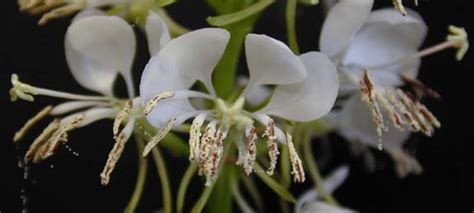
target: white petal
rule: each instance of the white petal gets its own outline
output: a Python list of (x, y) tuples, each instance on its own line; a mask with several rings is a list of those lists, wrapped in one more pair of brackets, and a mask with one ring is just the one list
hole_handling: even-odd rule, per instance
[(303, 64), (296, 55), (294, 55), (290, 49), (283, 43), (265, 35), (250, 34), (246, 36), (245, 43), (245, 48), (246, 56), (249, 72), (249, 82), (245, 91), (251, 90), (255, 86), (269, 84), (289, 84), (301, 81), (306, 77), (307, 73)]
[(276, 88), (270, 100), (270, 102), (261, 112), (281, 117), (295, 121), (309, 121), (317, 119), (327, 114), (332, 108), (336, 99), (339, 86), (338, 76), (336, 68), (326, 55), (318, 52), (310, 52), (300, 56), (301, 61), (303, 62), (308, 72), (308, 76), (301, 82), (285, 85), (281, 85)]
[(348, 48), (343, 62), (346, 66), (353, 67), (359, 72), (356, 74), (361, 76), (364, 69), (368, 68), (371, 72), (371, 78), (376, 85), (383, 86), (397, 86), (401, 84), (399, 75), (403, 74), (409, 77), (416, 78), (420, 61), (419, 59), (414, 59), (404, 64), (399, 64), (384, 68), (377, 68), (375, 67), (393, 62), (409, 56), (417, 52), (423, 41), (427, 32), (427, 27), (421, 18), (415, 11), (408, 10), (408, 16), (401, 16), (399, 12), (393, 9), (384, 9), (373, 12), (370, 16), (366, 24), (357, 32)]
[[(66, 39), (67, 44), (75, 53), (80, 55), (88, 61), (102, 67), (107, 71), (118, 72), (122, 74), (126, 78), (130, 77), (131, 68), (135, 52), (135, 36), (131, 27), (122, 18), (111, 16), (89, 16), (81, 19), (71, 24), (67, 32)], [(95, 73), (95, 69), (94, 72), (87, 72), (90, 73)]]
[(94, 62), (94, 61), (82, 54), (81, 54), (71, 47), (67, 34), (66, 35), (65, 50), (65, 54), (68, 65), (71, 72), (74, 77), (79, 84), (86, 88), (103, 94), (109, 96), (113, 95), (112, 88), (113, 90), (113, 84), (117, 75), (117, 73), (113, 70), (106, 68), (103, 66)]
[[(337, 118), (337, 123), (340, 127), (339, 131), (343, 137), (351, 141), (358, 141), (373, 147), (377, 147), (379, 139), (371, 113), (366, 103), (362, 102), (360, 95), (355, 95), (344, 103), (342, 110)], [(408, 138), (410, 134), (409, 131), (402, 131), (393, 126), (392, 122), (388, 122), (388, 132), (382, 132), (382, 143), (384, 148), (393, 149), (401, 147)], [(385, 110), (381, 108), (384, 117), (388, 119), (389, 117)]]
[(355, 32), (364, 24), (370, 13), (373, 4), (373, 0), (342, 0), (332, 8), (328, 14), (324, 22), (320, 37), (320, 48), (321, 52), (325, 53), (331, 58), (337, 57), (340, 54), (345, 50)]
[(157, 14), (152, 11), (149, 11), (148, 14), (145, 26), (145, 28), (148, 44), (150, 55), (152, 56), (158, 53), (158, 52), (170, 39), (170, 34), (168, 28), (166, 24)]
[[(164, 79), (163, 81), (167, 80), (168, 75), (178, 75), (171, 78), (175, 79), (181, 79), (179, 85), (189, 87), (197, 80), (201, 80), (213, 96), (215, 93), (212, 83), (212, 72), (223, 54), (231, 34), (227, 31), (222, 29), (212, 28), (205, 28), (199, 30), (193, 31), (174, 39), (167, 43), (156, 56), (154, 63), (159, 63), (159, 66), (154, 65), (153, 67), (159, 67), (159, 69), (155, 68), (150, 68), (150, 72), (159, 72), (146, 74), (150, 76), (156, 76)], [(160, 74), (162, 72), (167, 73), (166, 75)]]
[(320, 213), (318, 212), (325, 213), (347, 213), (356, 212), (354, 211), (346, 208), (334, 206), (321, 201), (317, 201), (315, 202), (309, 203), (303, 206), (301, 210), (297, 211), (297, 213)]
[[(323, 182), (324, 188), (328, 193), (333, 193), (347, 178), (349, 174), (349, 167), (346, 165), (342, 165), (334, 170), (331, 174), (329, 174), (327, 178), (325, 178)], [(311, 190), (308, 190), (299, 197), (296, 204), (294, 208), (295, 212), (299, 212), (301, 210), (302, 206), (308, 203), (314, 202), (318, 200), (319, 196), (318, 192), (314, 189), (309, 189)]]
[(84, 10), (83, 10), (75, 15), (72, 21), (71, 21), (72, 23), (77, 21), (83, 18), (91, 16), (104, 16), (107, 14), (101, 10), (94, 8), (89, 8)]

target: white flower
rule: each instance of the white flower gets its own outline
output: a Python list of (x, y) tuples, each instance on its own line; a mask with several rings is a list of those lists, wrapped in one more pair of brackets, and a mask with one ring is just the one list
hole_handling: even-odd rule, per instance
[(467, 48), (467, 34), (460, 28), (452, 29), (453, 36), (444, 43), (422, 51), (418, 52), (427, 32), (427, 28), (421, 17), (414, 11), (406, 9), (406, 15), (402, 16), (396, 9), (382, 9), (371, 12), (373, 0), (342, 0), (331, 9), (325, 21), (321, 34), (320, 43), (321, 51), (329, 55), (332, 61), (337, 65), (341, 81), (341, 94), (347, 94), (358, 93), (343, 104), (341, 113), (333, 118), (343, 136), (350, 140), (362, 142), (382, 149), (382, 141), (397, 162), (397, 171), (400, 176), (404, 176), (410, 172), (420, 173), (421, 168), (418, 162), (402, 150), (402, 146), (409, 136), (409, 132), (403, 130), (420, 131), (429, 137), (434, 133), (434, 129), (440, 127), (440, 123), (426, 107), (420, 103), (416, 96), (397, 88), (407, 83), (422, 95), (438, 97), (438, 94), (416, 80), (422, 57), (449, 47), (455, 47), (460, 49), (457, 55), (462, 56)]
[[(36, 87), (20, 82), (17, 75), (12, 75), (12, 81), (13, 87), (10, 91), (12, 102), (18, 98), (30, 101), (34, 100), (33, 95), (42, 95), (72, 100), (51, 108), (42, 114), (49, 114), (55, 116), (69, 114), (67, 117), (53, 121), (33, 143), (27, 152), (26, 159), (29, 160), (33, 158), (37, 161), (52, 155), (59, 144), (67, 140), (67, 132), (75, 128), (82, 127), (101, 119), (110, 118), (115, 119), (113, 127), (114, 138), (116, 142), (110, 154), (103, 172), (101, 175), (103, 184), (107, 184), (111, 173), (123, 150), (125, 144), (131, 135), (135, 123), (135, 119), (143, 115), (141, 110), (135, 110), (141, 108), (139, 99), (135, 97), (135, 94), (131, 70), (136, 48), (136, 39), (132, 27), (121, 18), (113, 16), (107, 16), (86, 10), (79, 14), (68, 28), (65, 38), (65, 49), (66, 57), (71, 73), (79, 84), (88, 89), (103, 95), (99, 96), (78, 95)], [(150, 54), (152, 55), (160, 49), (170, 38), (166, 26), (156, 14), (150, 11), (146, 25), (146, 31), (149, 43)], [(118, 74), (124, 78), (128, 92), (128, 100), (121, 100), (113, 95), (113, 86)], [(23, 128), (16, 137), (18, 141), (28, 128)], [(126, 125), (121, 129), (119, 128), (122, 124)]]
[[(229, 33), (222, 29), (209, 28), (194, 31), (174, 39), (150, 60), (142, 76), (140, 87), (140, 96), (145, 106), (148, 121), (155, 126), (167, 130), (172, 126), (176, 126), (193, 117), (190, 133), (190, 160), (199, 163), (200, 173), (207, 176), (206, 186), (212, 184), (216, 177), (223, 150), (223, 141), (230, 130), (234, 135), (239, 150), (238, 164), (243, 166), (248, 175), (253, 171), (256, 154), (255, 142), (258, 137), (254, 127), (259, 123), (267, 129), (262, 136), (267, 137), (271, 166), (266, 173), (273, 174), (279, 153), (277, 141), (286, 142), (289, 147), (295, 181), (300, 182), (304, 181), (304, 173), (300, 160), (295, 151), (289, 133), (285, 134), (275, 123), (273, 116), (294, 121), (309, 121), (317, 119), (328, 113), (332, 107), (337, 96), (338, 84), (336, 68), (324, 54), (312, 52), (297, 57), (281, 42), (263, 35), (249, 34), (245, 41), (245, 49), (249, 71), (249, 80), (242, 94), (233, 102), (223, 100), (217, 97), (212, 82), (212, 74), (224, 51), (229, 39)], [(246, 93), (259, 85), (277, 85), (268, 104), (254, 113), (244, 109)], [(215, 105), (209, 108), (197, 109), (190, 103), (189, 98), (207, 99)], [(188, 90), (197, 81), (202, 81), (209, 93)], [(160, 140), (154, 140), (145, 147), (144, 156)], [(201, 128), (207, 120), (207, 126), (202, 133)]]
[[(343, 207), (339, 207), (320, 201), (320, 196), (318, 192), (314, 189), (310, 189), (302, 194), (298, 199), (296, 203), (294, 208), (294, 212), (299, 213), (323, 212), (326, 213), (345, 213), (354, 212), (354, 211)], [(328, 177), (324, 179), (323, 184), (324, 189), (329, 193), (333, 193), (347, 178), (349, 174), (349, 167), (344, 165), (335, 169)]]

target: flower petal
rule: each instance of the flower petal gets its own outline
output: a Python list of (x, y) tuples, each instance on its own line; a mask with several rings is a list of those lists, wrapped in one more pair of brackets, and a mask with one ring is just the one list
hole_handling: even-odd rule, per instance
[(150, 55), (152, 56), (158, 53), (158, 52), (170, 39), (170, 34), (168, 28), (166, 24), (157, 14), (152, 11), (149, 11), (148, 14), (145, 26), (145, 28), (148, 44)]
[[(323, 183), (324, 189), (329, 193), (333, 193), (347, 178), (349, 174), (349, 166), (345, 165), (342, 165), (337, 168), (333, 171), (328, 176), (324, 178)], [(316, 202), (320, 197), (319, 193), (314, 189), (310, 189), (302, 194), (298, 199), (296, 203), (294, 208), (295, 212), (299, 212), (301, 211), (303, 206), (309, 203)]]
[(336, 68), (326, 55), (318, 52), (310, 52), (299, 56), (308, 72), (308, 76), (301, 82), (278, 86), (275, 90), (269, 104), (261, 110), (264, 113), (274, 115), (295, 121), (309, 121), (317, 119), (327, 114), (332, 108), (336, 99), (339, 86), (338, 76)]
[[(116, 72), (121, 73), (126, 79), (130, 76), (131, 68), (135, 52), (135, 36), (131, 27), (122, 18), (111, 16), (91, 16), (80, 19), (70, 25), (66, 35), (66, 45), (82, 58), (95, 64), (110, 72)], [(76, 72), (76, 75), (84, 75), (85, 73), (80, 74)], [(95, 69), (94, 71), (86, 73), (96, 73)]]
[(325, 202), (320, 201), (317, 201), (306, 204), (296, 213), (312, 213), (316, 212), (333, 213), (351, 213), (356, 211), (354, 211), (343, 207), (335, 206), (331, 205)]
[[(338, 116), (334, 118), (336, 123), (339, 127), (339, 133), (345, 138), (352, 141), (359, 141), (365, 144), (377, 148), (379, 139), (374, 121), (373, 121), (371, 113), (366, 103), (362, 102), (360, 95), (354, 95), (344, 103), (342, 110)], [(382, 133), (382, 143), (384, 148), (393, 149), (397, 149), (402, 146), (404, 142), (408, 139), (410, 132), (408, 131), (402, 131), (395, 127), (392, 122), (388, 122), (388, 131)], [(388, 114), (382, 109), (383, 116), (388, 118)]]
[(96, 63), (92, 60), (84, 55), (76, 51), (71, 45), (66, 34), (65, 50), (65, 54), (67, 62), (72, 74), (76, 80), (81, 85), (86, 88), (103, 94), (109, 96), (113, 96), (113, 84), (115, 80), (117, 74), (114, 70), (108, 69), (101, 65)]
[(269, 84), (289, 84), (301, 81), (306, 77), (307, 73), (303, 64), (296, 55), (294, 55), (290, 49), (283, 43), (275, 39), (269, 37), (265, 35), (250, 34), (246, 36), (245, 43), (245, 48), (246, 56), (249, 72), (249, 82), (245, 91), (251, 90), (255, 86)]
[(94, 8), (88, 8), (84, 10), (83, 10), (75, 15), (71, 22), (72, 23), (77, 21), (83, 18), (91, 16), (106, 16), (106, 13), (104, 11)]
[(364, 24), (370, 13), (373, 4), (373, 0), (342, 0), (334, 6), (329, 12), (324, 22), (320, 37), (320, 50), (331, 58), (337, 57), (349, 45), (349, 41), (357, 30)]
[[(199, 30), (193, 31), (176, 38), (167, 43), (155, 57), (157, 57), (154, 62), (160, 64), (159, 69), (151, 69), (150, 72), (158, 72), (153, 74), (149, 73), (148, 75), (164, 79), (159, 81), (166, 81), (171, 75), (174, 80), (180, 80), (177, 87), (185, 86), (185, 88), (192, 86), (197, 79), (203, 82), (213, 96), (215, 93), (212, 83), (212, 73), (224, 52), (226, 46), (230, 37), (230, 35), (228, 31), (222, 29), (212, 28), (205, 28)], [(162, 72), (167, 73), (166, 75), (160, 74)], [(142, 80), (146, 80), (142, 76)], [(153, 81), (157, 80), (155, 77)]]
[(358, 71), (357, 75), (362, 76), (363, 70), (368, 69), (371, 71), (371, 77), (374, 83), (380, 86), (398, 86), (402, 83), (398, 75), (403, 74), (412, 78), (416, 78), (421, 59), (414, 59), (402, 64), (401, 63), (385, 67), (380, 65), (389, 64), (405, 58), (417, 52), (423, 41), (427, 32), (427, 27), (421, 18), (415, 11), (408, 10), (408, 16), (401, 16), (398, 11), (391, 9), (383, 9), (372, 12), (366, 24), (357, 32), (348, 48), (342, 63), (349, 67), (353, 67)]

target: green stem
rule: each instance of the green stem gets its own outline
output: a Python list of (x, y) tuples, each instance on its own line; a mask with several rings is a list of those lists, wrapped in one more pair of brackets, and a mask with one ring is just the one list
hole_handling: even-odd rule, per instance
[(163, 202), (164, 212), (167, 213), (172, 213), (172, 198), (169, 179), (168, 180), (168, 175), (166, 165), (158, 148), (159, 147), (154, 147), (152, 150), (153, 159), (154, 159), (158, 172), (160, 179), (162, 190)]
[[(205, 187), (200, 197), (193, 207), (191, 211), (193, 213), (198, 213), (202, 212), (213, 190), (215, 183), (215, 182), (210, 185), (212, 186)], [(222, 169), (222, 168), (224, 165), (224, 159), (226, 159), (230, 149), (231, 145), (230, 143), (225, 147), (224, 151), (221, 164), (218, 169), (218, 175)]]
[(338, 202), (337, 201), (331, 194), (332, 193), (327, 192), (324, 186), (321, 174), (320, 173), (318, 165), (316, 161), (312, 152), (311, 145), (311, 139), (310, 141), (311, 135), (307, 132), (305, 132), (305, 136), (303, 142), (302, 140), (303, 146), (304, 157), (307, 165), (306, 166), (310, 176), (315, 184), (316, 189), (321, 197), (325, 199), (328, 203), (333, 205), (335, 206), (339, 206)]
[(297, 39), (295, 25), (295, 17), (297, 2), (297, 0), (287, 0), (286, 11), (286, 18), (287, 34), (289, 46), (292, 51), (296, 54), (299, 55), (300, 53), (298, 44)]
[(184, 204), (185, 199), (186, 191), (193, 176), (196, 172), (198, 167), (196, 164), (192, 163), (191, 163), (187, 169), (183, 177), (179, 186), (177, 197), (177, 212), (180, 213), (182, 212)]
[(256, 206), (257, 206), (258, 212), (264, 212), (264, 209), (263, 200), (258, 189), (258, 188), (253, 180), (248, 176), (243, 176), (242, 180), (243, 182), (243, 184), (247, 191), (250, 195)]
[(241, 193), (239, 187), (239, 182), (237, 179), (237, 177), (233, 176), (231, 179), (231, 190), (236, 202), (240, 208), (241, 211), (244, 212), (248, 213), (251, 212), (255, 212), (245, 199), (243, 195)]
[(123, 211), (126, 213), (131, 213), (135, 212), (135, 210), (139, 202), (142, 195), (146, 179), (147, 173), (148, 168), (146, 159), (145, 159), (141, 157), (143, 148), (144, 148), (144, 142), (142, 137), (136, 134), (134, 134), (137, 147), (139, 168), (138, 169), (138, 174), (134, 191), (130, 201), (129, 202), (125, 210)]

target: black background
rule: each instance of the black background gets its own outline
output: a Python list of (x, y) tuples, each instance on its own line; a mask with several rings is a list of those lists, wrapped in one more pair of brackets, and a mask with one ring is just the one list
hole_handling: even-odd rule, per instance
[[(127, 203), (135, 182), (137, 160), (134, 144), (129, 143), (114, 173), (110, 184), (106, 188), (99, 184), (99, 174), (113, 144), (110, 121), (103, 121), (70, 133), (69, 147), (81, 156), (76, 157), (62, 145), (56, 155), (41, 164), (31, 167), (30, 183), (23, 183), (23, 172), (17, 167), (17, 153), (23, 154), (28, 146), (42, 128), (35, 128), (18, 147), (18, 151), (11, 139), (17, 129), (30, 117), (48, 103), (58, 103), (53, 99), (40, 97), (33, 103), (22, 101), (9, 103), (10, 73), (18, 73), (25, 82), (44, 87), (80, 93), (91, 94), (77, 84), (68, 70), (64, 56), (63, 38), (70, 19), (53, 21), (44, 27), (37, 27), (38, 18), (19, 13), (14, 0), (2, 2), (0, 60), (0, 174), (0, 212), (21, 212), (21, 189), (25, 190), (28, 197), (28, 209), (32, 212), (65, 212), (88, 211), (120, 212)], [(442, 122), (443, 127), (431, 139), (415, 134), (406, 146), (415, 152), (424, 169), (424, 174), (400, 180), (394, 175), (391, 160), (384, 154), (373, 151), (380, 162), (375, 173), (368, 172), (362, 165), (361, 159), (350, 156), (347, 144), (334, 137), (334, 156), (324, 168), (324, 172), (343, 162), (351, 165), (350, 177), (334, 195), (345, 206), (365, 212), (470, 212), (474, 210), (473, 195), (474, 177), (470, 175), (473, 168), (472, 129), (472, 101), (473, 93), (471, 75), (474, 69), (470, 51), (461, 63), (454, 60), (454, 51), (449, 50), (424, 58), (419, 79), (441, 93), (442, 102), (427, 100), (427, 104)], [(429, 27), (429, 33), (424, 45), (426, 47), (445, 40), (448, 24), (464, 26), (469, 33), (473, 16), (470, 1), (420, 1), (421, 5), (415, 9), (420, 12)], [(302, 52), (317, 50), (318, 35), (322, 19), (319, 7), (299, 7), (297, 21), (297, 31)], [(177, 21), (192, 29), (206, 26), (205, 18), (213, 13), (200, 1), (182, 0), (168, 8)], [(255, 28), (255, 32), (268, 34), (285, 42), (284, 2), (278, 1), (265, 12)], [(158, 177), (151, 163), (144, 195), (137, 211), (144, 212), (160, 209), (161, 195)], [(171, 175), (171, 183), (176, 190), (187, 163), (186, 159), (177, 159), (165, 152)], [(134, 72), (137, 81), (148, 57), (145, 43), (140, 36)], [(191, 206), (201, 190), (202, 182), (195, 178), (187, 200)], [(265, 195), (267, 210), (277, 210), (275, 195), (265, 187), (261, 187)], [(299, 193), (305, 187), (310, 187), (308, 182), (301, 186), (294, 187), (294, 192)], [(389, 5), (390, 1), (376, 0), (378, 6)], [(48, 124), (43, 121), (39, 126)]]

